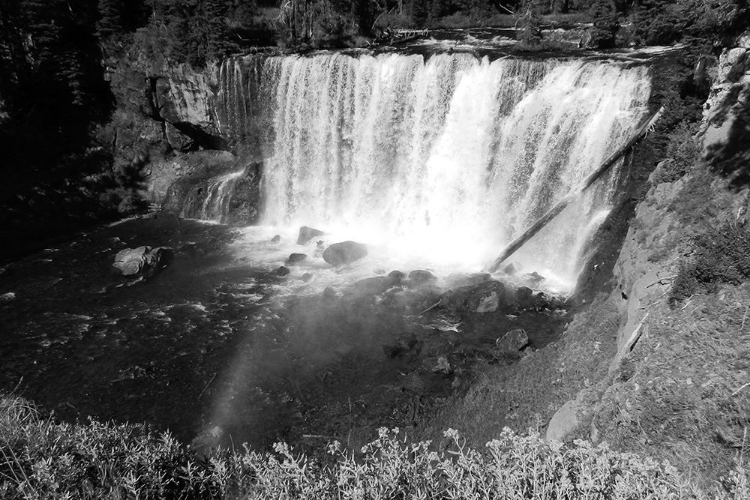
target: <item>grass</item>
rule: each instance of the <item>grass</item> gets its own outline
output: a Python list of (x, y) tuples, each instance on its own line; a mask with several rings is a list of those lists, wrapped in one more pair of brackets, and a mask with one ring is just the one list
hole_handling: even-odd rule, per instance
[[(328, 460), (321, 462), (297, 453), (286, 444), (276, 444), (272, 453), (220, 450), (203, 459), (167, 435), (156, 436), (140, 425), (103, 424), (91, 419), (86, 425), (58, 423), (42, 415), (32, 404), (22, 398), (5, 395), (0, 400), (0, 498), (26, 498), (346, 498), (375, 499), (386, 498), (629, 499), (656, 498), (663, 499), (700, 498), (700, 493), (686, 482), (671, 465), (611, 450), (605, 445), (594, 447), (580, 440), (570, 447), (555, 443), (548, 446), (535, 434), (520, 436), (506, 428), (482, 450), (471, 449), (455, 430), (445, 431), (446, 442), (441, 451), (434, 451), (429, 442), (409, 443), (395, 430), (380, 429), (378, 438), (365, 446), (356, 458), (335, 441), (327, 446)], [(725, 496), (747, 493), (745, 471), (739, 468), (729, 481)]]
[[(602, 400), (596, 424), (614, 447), (680, 463), (681, 470), (706, 486), (726, 484), (729, 471), (744, 467), (750, 427), (750, 387), (747, 383), (747, 372), (750, 367), (750, 292), (748, 285), (738, 286), (724, 285), (716, 293), (695, 295), (675, 309), (663, 301), (651, 306), (641, 339)], [(741, 494), (734, 498), (750, 498), (746, 481)], [(735, 475), (733, 481), (748, 480)]]

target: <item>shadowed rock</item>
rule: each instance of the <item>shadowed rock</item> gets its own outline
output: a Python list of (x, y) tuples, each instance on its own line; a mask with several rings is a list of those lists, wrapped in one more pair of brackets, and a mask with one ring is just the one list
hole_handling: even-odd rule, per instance
[[(462, 287), (448, 291), (441, 296), (439, 305), (444, 308), (456, 312), (477, 312), (484, 299), (487, 304), (485, 299), (496, 300), (498, 305), (495, 309), (507, 304), (506, 297), (506, 290), (504, 284), (498, 281), (491, 280), (479, 284)], [(493, 294), (496, 299), (492, 299)]]
[(306, 254), (300, 253), (291, 253), (285, 264), (289, 266), (295, 265), (306, 260), (308, 256)]
[(117, 253), (114, 260), (113, 266), (119, 270), (125, 276), (134, 276), (141, 275), (145, 277), (153, 276), (157, 271), (165, 266), (169, 257), (172, 253), (172, 249), (167, 247), (158, 247), (154, 248), (147, 246), (144, 246), (133, 249), (125, 249)]

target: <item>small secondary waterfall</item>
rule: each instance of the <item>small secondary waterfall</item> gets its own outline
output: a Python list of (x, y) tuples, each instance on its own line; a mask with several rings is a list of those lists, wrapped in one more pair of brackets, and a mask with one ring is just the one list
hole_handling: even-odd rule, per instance
[[(222, 128), (259, 146), (265, 156), (262, 223), (274, 226), (312, 226), (367, 242), (390, 245), (393, 250), (421, 258), (428, 264), (480, 270), (509, 242), (588, 175), (605, 157), (625, 141), (646, 114), (651, 85), (647, 68), (577, 60), (478, 59), (470, 55), (435, 55), (426, 60), (420, 55), (369, 55), (319, 54), (314, 56), (254, 57), (228, 59), (222, 67), (218, 111)], [(597, 186), (511, 259), (527, 269), (555, 275), (562, 283), (575, 284), (585, 244), (611, 207), (619, 167), (615, 167)]]

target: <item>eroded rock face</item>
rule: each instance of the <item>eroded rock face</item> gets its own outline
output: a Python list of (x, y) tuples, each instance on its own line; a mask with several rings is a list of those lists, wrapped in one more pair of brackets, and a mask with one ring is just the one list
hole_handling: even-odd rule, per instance
[(323, 252), (322, 256), (325, 261), (330, 264), (337, 267), (343, 265), (349, 264), (364, 257), (368, 254), (367, 247), (363, 244), (352, 241), (346, 241), (344, 242), (336, 243), (331, 245)]
[(153, 248), (149, 246), (144, 246), (132, 249), (125, 249), (117, 253), (114, 260), (113, 266), (119, 270), (125, 276), (137, 276), (141, 275), (145, 277), (153, 276), (156, 272), (165, 266), (168, 258), (172, 255), (172, 250), (167, 247), (159, 247)]

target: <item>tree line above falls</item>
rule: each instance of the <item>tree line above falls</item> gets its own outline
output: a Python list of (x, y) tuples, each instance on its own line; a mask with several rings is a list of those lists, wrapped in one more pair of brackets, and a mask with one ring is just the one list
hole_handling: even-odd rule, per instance
[(542, 26), (593, 20), (591, 46), (607, 47), (616, 44), (663, 44), (688, 40), (703, 53), (719, 50), (721, 44), (750, 23), (750, 9), (745, 0), (425, 0), (279, 0), (148, 0), (1, 0), (0, 5), (0, 144), (3, 181), (0, 185), (0, 226), (10, 239), (28, 240), (34, 231), (52, 228), (69, 232), (71, 221), (90, 221), (139, 210), (144, 206), (139, 194), (141, 169), (149, 160), (147, 151), (126, 160), (116, 154), (116, 142), (101, 130), (111, 126), (117, 105), (104, 70), (106, 60), (127, 64), (147, 60), (155, 67), (184, 63), (198, 69), (235, 53), (266, 45), (297, 48), (339, 47), (368, 44), (393, 28), (492, 26), (520, 27), (522, 42), (531, 49), (543, 45)]

